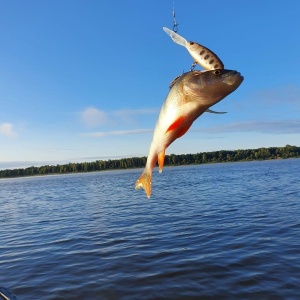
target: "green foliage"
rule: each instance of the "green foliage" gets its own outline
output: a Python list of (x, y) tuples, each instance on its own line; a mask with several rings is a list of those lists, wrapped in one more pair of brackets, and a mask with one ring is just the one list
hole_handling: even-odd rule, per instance
[[(300, 157), (300, 147), (288, 145), (284, 147), (276, 147), (252, 149), (229, 151), (225, 150), (192, 154), (184, 154), (178, 155), (172, 154), (165, 157), (165, 166), (185, 165), (209, 163), (242, 161), (259, 160)], [(145, 166), (147, 158), (145, 157), (133, 157), (106, 161), (100, 160), (92, 162), (72, 163), (61, 165), (52, 166), (48, 165), (37, 167), (32, 166), (24, 169), (0, 170), (0, 178), (18, 177), (39, 175), (76, 173), (98, 171), (118, 169), (123, 169), (140, 168)]]

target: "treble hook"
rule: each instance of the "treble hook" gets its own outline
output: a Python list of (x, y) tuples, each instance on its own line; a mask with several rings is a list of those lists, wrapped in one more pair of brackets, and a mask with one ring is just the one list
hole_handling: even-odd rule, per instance
[(190, 72), (191, 70), (192, 72), (195, 68), (197, 64), (197, 63), (195, 60), (191, 66)]
[(178, 30), (178, 26), (179, 24), (175, 22), (173, 26), (173, 30), (176, 34)]

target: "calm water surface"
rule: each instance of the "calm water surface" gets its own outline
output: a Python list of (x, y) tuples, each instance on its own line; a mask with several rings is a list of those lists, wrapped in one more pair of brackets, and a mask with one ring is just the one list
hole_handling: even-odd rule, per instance
[(14, 292), (20, 300), (33, 299), (237, 299), (300, 299), (300, 159), (287, 160), (220, 164), (167, 168), (159, 175), (155, 169), (153, 181), (153, 195), (149, 202), (142, 190), (134, 191), (134, 183), (142, 170), (117, 171), (81, 174), (0, 180), (0, 286), (8, 288)]

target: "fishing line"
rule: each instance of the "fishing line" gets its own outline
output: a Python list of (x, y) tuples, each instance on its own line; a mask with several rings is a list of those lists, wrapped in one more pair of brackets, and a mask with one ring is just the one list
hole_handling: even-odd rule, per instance
[(179, 24), (178, 24), (176, 20), (175, 7), (175, 0), (173, 0), (172, 17), (173, 15), (173, 30), (176, 34), (177, 33)]
[[(172, 14), (173, 20), (173, 30), (176, 34), (178, 30), (179, 23), (177, 23), (175, 9), (175, 0), (173, 0)], [(191, 66), (190, 71), (193, 71), (195, 68), (197, 64), (197, 63), (195, 60)]]

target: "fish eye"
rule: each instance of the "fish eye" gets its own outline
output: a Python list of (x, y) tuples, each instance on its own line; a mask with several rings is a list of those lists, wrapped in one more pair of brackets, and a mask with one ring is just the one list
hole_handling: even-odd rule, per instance
[(214, 75), (219, 76), (221, 74), (221, 70), (214, 70), (213, 73)]

